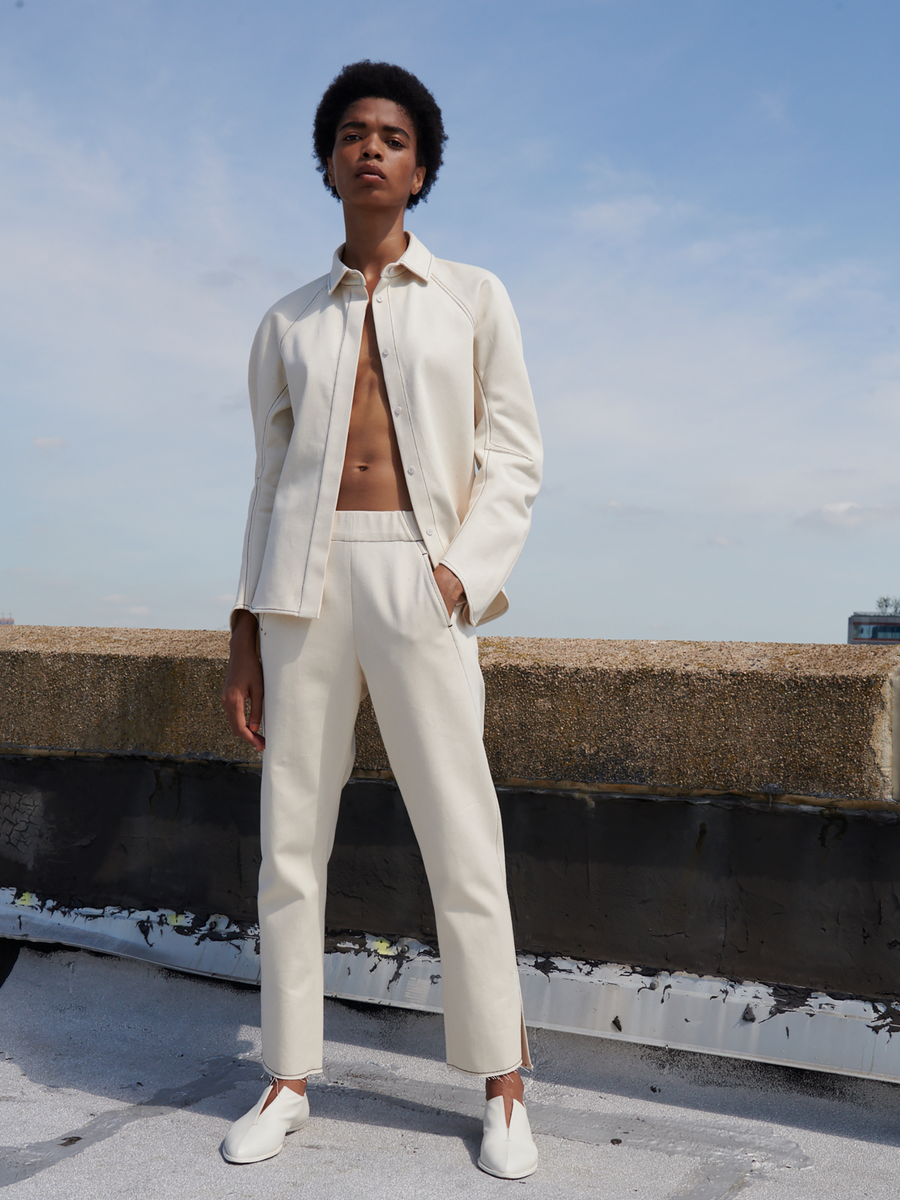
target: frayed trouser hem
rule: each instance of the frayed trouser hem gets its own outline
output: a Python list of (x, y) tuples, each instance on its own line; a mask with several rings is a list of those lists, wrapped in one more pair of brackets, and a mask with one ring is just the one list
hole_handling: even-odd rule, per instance
[(446, 1065), (451, 1069), (472, 1078), (480, 1078), (486, 1080), (498, 1078), (515, 1072), (524, 1070), (531, 1071), (532, 1067), (524, 1065), (521, 1059), (517, 1063), (498, 1071), (496, 1070), (488, 1072), (474, 1071), (459, 1067), (449, 1062)]
[(264, 1074), (273, 1080), (284, 1081), (300, 1081), (305, 1080), (312, 1076), (323, 1074), (323, 1068), (314, 1068), (302, 1073), (294, 1074), (282, 1074), (272, 1070), (263, 1061), (263, 1068)]

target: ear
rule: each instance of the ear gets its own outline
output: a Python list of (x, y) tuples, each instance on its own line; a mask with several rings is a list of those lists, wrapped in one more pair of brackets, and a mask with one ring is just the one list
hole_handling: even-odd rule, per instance
[(326, 158), (327, 176), (330, 187), (334, 190), (335, 186), (333, 163), (332, 158)]
[(414, 195), (418, 194), (423, 185), (426, 174), (426, 168), (423, 166), (417, 166), (413, 178), (411, 189), (411, 194)]

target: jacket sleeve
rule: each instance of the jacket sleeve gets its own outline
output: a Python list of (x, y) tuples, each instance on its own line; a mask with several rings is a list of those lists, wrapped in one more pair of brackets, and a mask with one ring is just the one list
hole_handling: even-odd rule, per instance
[(250, 357), (248, 381), (256, 448), (255, 482), (251, 493), (238, 588), (231, 616), (231, 628), (240, 609), (252, 609), (254, 594), (262, 566), (276, 491), (293, 430), (293, 415), (285, 372), (280, 350), (279, 323), (277, 316), (270, 312), (263, 320), (255, 337)]
[(501, 591), (522, 550), (531, 522), (531, 508), (541, 480), (542, 448), (534, 402), (523, 357), (520, 329), (505, 288), (493, 275), (486, 275), (480, 285), (474, 332), (475, 456), (477, 471), (467, 512), (441, 561), (461, 579), (466, 592), (467, 617), (474, 626), (501, 614), (507, 606)]

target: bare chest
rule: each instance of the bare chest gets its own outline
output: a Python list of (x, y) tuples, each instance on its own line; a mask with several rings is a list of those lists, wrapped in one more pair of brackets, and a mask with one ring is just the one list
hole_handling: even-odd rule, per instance
[(410, 504), (392, 417), (372, 313), (370, 305), (366, 315), (361, 342), (351, 410), (338, 508), (408, 508)]

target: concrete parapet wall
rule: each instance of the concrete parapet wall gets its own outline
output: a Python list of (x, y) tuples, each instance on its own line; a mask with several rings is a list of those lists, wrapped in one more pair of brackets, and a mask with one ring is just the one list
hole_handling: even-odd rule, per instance
[[(486, 638), (479, 642), (487, 689), (486, 743), (500, 798), (515, 941), (524, 963), (523, 993), (536, 981), (556, 997), (528, 1017), (549, 1026), (900, 1078), (890, 1038), (900, 1027), (900, 948), (896, 867), (900, 854), (898, 763), (900, 648)], [(0, 936), (62, 940), (230, 977), (238, 960), (253, 978), (258, 967), (255, 895), (259, 862), (259, 757), (229, 735), (219, 701), (227, 654), (227, 635), (219, 633), (6, 627), (0, 638)], [(330, 866), (325, 921), (339, 994), (392, 1003), (438, 1006), (428, 990), (440, 976), (435, 920), (421, 856), (370, 707), (362, 706), (355, 776), (344, 791)], [(660, 1000), (645, 1021), (628, 996), (653, 996)], [(346, 991), (348, 954), (352, 973), (362, 990)], [(422, 951), (416, 968), (407, 961), (413, 941)], [(780, 1050), (747, 1035), (758, 1027)], [(408, 966), (411, 991), (395, 991)], [(866, 1002), (845, 1010), (842, 995)], [(784, 1015), (783, 1040), (771, 1032)]]
[(900, 650), (838, 645), (511, 639), (487, 639), (482, 653), (490, 695), (487, 741), (495, 775), (502, 780), (544, 780), (556, 787), (568, 780), (591, 788), (626, 785), (682, 793), (700, 791), (878, 800), (899, 799), (896, 775), (900, 733), (892, 712), (900, 679)]
[[(487, 691), (486, 746), (497, 783), (591, 790), (636, 789), (668, 794), (723, 793), (751, 796), (793, 796), (875, 803), (900, 800), (900, 649), (858, 646), (489, 638), (479, 641)], [(227, 635), (215, 632), (36, 627), (0, 627), (0, 747), (5, 752), (54, 751), (251, 762), (259, 757), (229, 734), (218, 702), (227, 654)], [(371, 707), (365, 704), (358, 719), (356, 775), (381, 777), (390, 770)]]
[(237, 761), (256, 761), (261, 757), (231, 736), (219, 701), (228, 653), (228, 634), (215, 632), (25, 626), (0, 629), (0, 746), (4, 751), (33, 749)]

